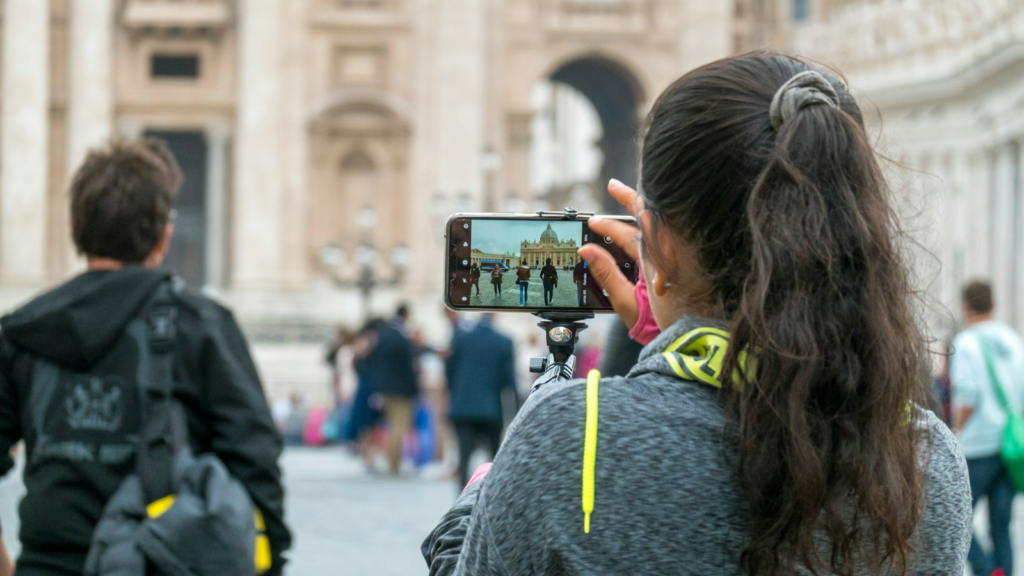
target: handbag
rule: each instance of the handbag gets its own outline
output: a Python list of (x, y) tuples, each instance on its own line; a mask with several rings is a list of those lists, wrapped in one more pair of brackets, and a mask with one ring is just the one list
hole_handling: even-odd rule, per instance
[(979, 337), (983, 358), (998, 401), (1007, 417), (1007, 422), (1003, 432), (1000, 456), (1008, 472), (1010, 479), (1017, 491), (1024, 491), (1024, 419), (1013, 411), (997, 375), (991, 359), (989, 344), (985, 338)]

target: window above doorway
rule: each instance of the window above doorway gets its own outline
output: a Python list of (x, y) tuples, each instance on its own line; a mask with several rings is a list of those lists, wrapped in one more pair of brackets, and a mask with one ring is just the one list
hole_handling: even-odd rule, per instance
[(150, 57), (150, 76), (155, 79), (198, 79), (200, 72), (200, 59), (198, 54), (177, 54), (153, 53)]

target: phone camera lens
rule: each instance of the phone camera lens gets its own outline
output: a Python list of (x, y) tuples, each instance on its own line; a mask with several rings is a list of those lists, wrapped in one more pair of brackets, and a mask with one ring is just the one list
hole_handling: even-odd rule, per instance
[(462, 263), (464, 265), (468, 265), (468, 260), (463, 260)]
[(467, 223), (463, 225), (464, 230), (469, 228), (469, 224)]
[(627, 262), (627, 263), (624, 264), (625, 269), (626, 268), (630, 268), (631, 264)]
[(462, 296), (462, 301), (467, 301), (468, 299), (468, 298), (464, 296), (463, 298)]
[(468, 242), (464, 242), (463, 245), (463, 247), (468, 247)]
[(605, 235), (604, 240), (606, 244), (610, 244), (612, 243), (612, 239), (611, 236), (606, 236)]

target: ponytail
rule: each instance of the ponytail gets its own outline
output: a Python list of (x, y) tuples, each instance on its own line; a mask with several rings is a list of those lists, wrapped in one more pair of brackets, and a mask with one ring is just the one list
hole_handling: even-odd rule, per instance
[[(646, 203), (658, 224), (668, 225), (695, 248), (701, 268), (710, 277), (722, 316), (731, 320), (731, 344), (723, 368), (743, 380), (735, 388), (722, 390), (737, 424), (738, 477), (751, 511), (749, 542), (740, 560), (748, 575), (794, 574), (797, 565), (847, 576), (866, 567), (873, 575), (889, 568), (904, 574), (914, 549), (910, 541), (923, 510), (922, 480), (917, 457), (918, 427), (908, 424), (908, 403), (925, 399), (919, 372), (921, 338), (913, 318), (909, 280), (895, 242), (898, 231), (885, 180), (864, 131), (859, 109), (843, 85), (794, 59), (770, 54), (753, 54), (712, 63), (683, 77), (660, 98), (651, 116), (644, 146), (642, 175)], [(754, 370), (739, 370), (738, 355), (750, 353)]]

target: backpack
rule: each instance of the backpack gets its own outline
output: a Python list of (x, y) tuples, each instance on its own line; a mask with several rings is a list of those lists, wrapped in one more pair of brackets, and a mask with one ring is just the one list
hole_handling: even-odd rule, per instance
[(262, 518), (241, 483), (231, 477), (223, 463), (213, 454), (193, 455), (190, 448), (184, 411), (173, 395), (173, 374), (177, 308), (174, 303), (170, 283), (166, 282), (158, 288), (141, 325), (130, 323), (129, 330), (145, 330), (146, 350), (140, 350), (138, 367), (139, 393), (138, 400), (142, 422), (135, 455), (135, 471), (127, 476), (107, 503), (92, 538), (84, 572), (88, 576), (143, 576), (154, 573), (170, 576), (250, 576), (269, 567), (269, 543), (262, 533)]
[(1000, 382), (991, 359), (989, 344), (985, 338), (978, 336), (986, 368), (998, 401), (1007, 417), (1007, 422), (1003, 432), (1000, 455), (1012, 482), (1017, 491), (1024, 491), (1024, 419), (1013, 411)]

